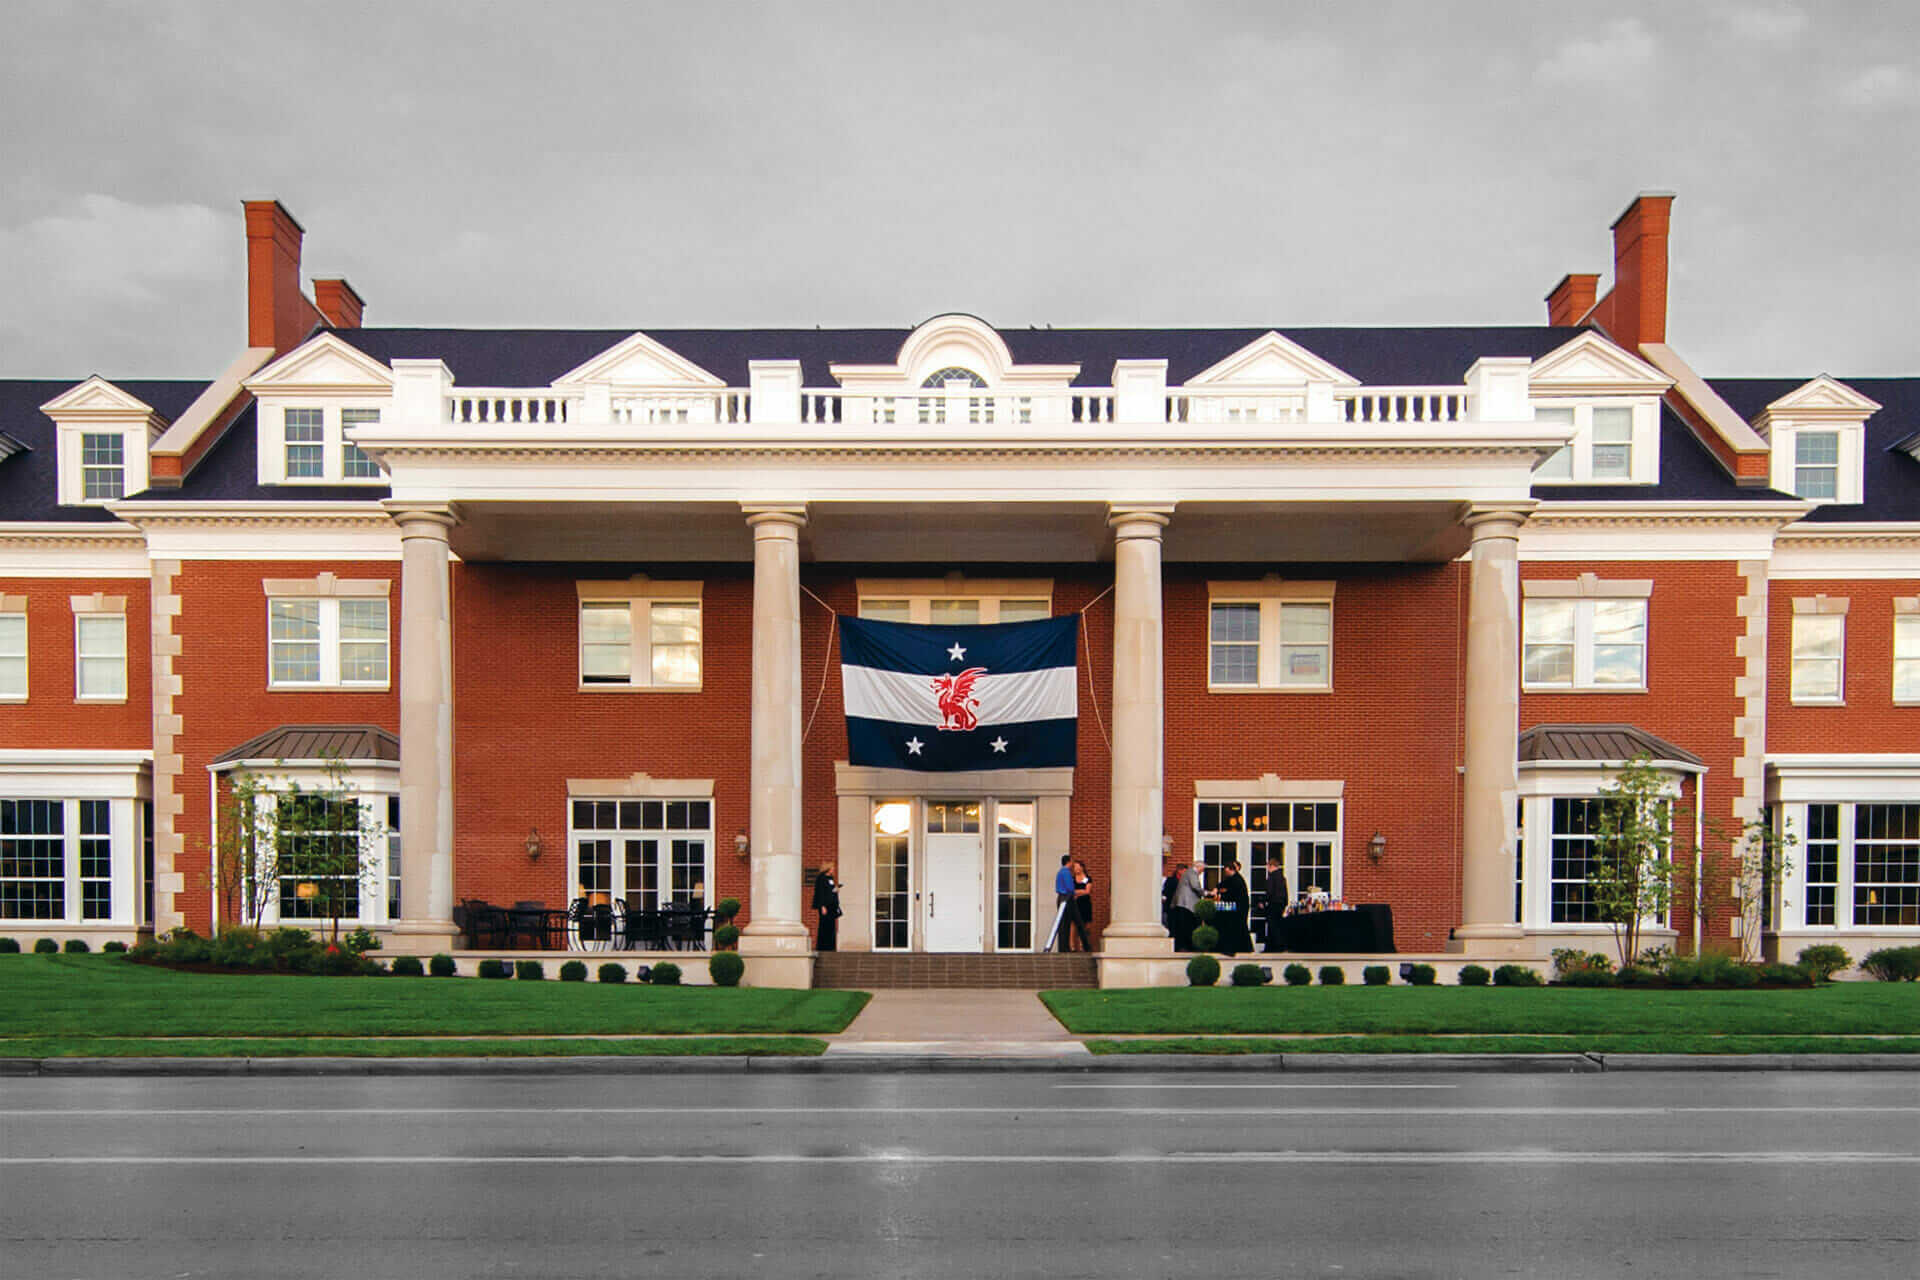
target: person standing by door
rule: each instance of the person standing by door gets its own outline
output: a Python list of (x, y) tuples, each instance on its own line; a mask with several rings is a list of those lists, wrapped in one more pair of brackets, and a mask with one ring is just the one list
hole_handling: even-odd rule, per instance
[(837, 951), (837, 922), (842, 913), (833, 865), (828, 865), (819, 870), (814, 884), (813, 907), (817, 921), (816, 950), (826, 952)]
[(1181, 875), (1173, 897), (1171, 911), (1171, 927), (1176, 951), (1188, 952), (1193, 950), (1192, 935), (1197, 923), (1195, 908), (1202, 897), (1206, 895), (1203, 862), (1197, 859)]
[(1089, 929), (1093, 916), (1093, 901), (1091, 895), (1091, 878), (1083, 863), (1076, 859), (1071, 864), (1075, 885), (1075, 893), (1071, 914), (1071, 923), (1078, 936), (1081, 950), (1088, 953), (1093, 950), (1090, 940)]
[(1218, 888), (1218, 899), (1221, 909), (1215, 921), (1221, 939), (1220, 944), (1222, 952), (1229, 956), (1251, 951), (1252, 945), (1248, 925), (1250, 898), (1247, 884), (1236, 859), (1228, 858)]
[(1054, 928), (1049, 939), (1051, 949), (1061, 952), (1071, 951), (1071, 921), (1076, 911), (1075, 896), (1077, 887), (1072, 867), (1073, 859), (1071, 854), (1063, 854), (1055, 879), (1056, 913)]
[(1284, 920), (1286, 911), (1292, 902), (1279, 853), (1269, 853), (1267, 861), (1264, 931), (1264, 950), (1269, 953), (1285, 950), (1284, 941)]

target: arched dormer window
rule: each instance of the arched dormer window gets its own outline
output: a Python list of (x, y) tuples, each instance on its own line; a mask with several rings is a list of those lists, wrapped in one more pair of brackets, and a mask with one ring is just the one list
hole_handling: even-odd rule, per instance
[(985, 389), (987, 385), (984, 379), (972, 370), (957, 365), (936, 370), (922, 381), (921, 388), (942, 390), (948, 394), (938, 397), (921, 397), (918, 402), (918, 421), (924, 425), (958, 420), (959, 406), (963, 399), (966, 406), (966, 420), (971, 424), (990, 423), (994, 420), (994, 400), (985, 396), (962, 396), (957, 393), (970, 389)]

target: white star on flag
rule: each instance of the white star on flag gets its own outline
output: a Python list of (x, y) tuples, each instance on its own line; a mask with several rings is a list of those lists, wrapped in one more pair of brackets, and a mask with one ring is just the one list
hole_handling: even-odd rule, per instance
[(921, 754), (922, 749), (925, 744), (916, 737), (907, 740), (906, 745), (910, 754), (917, 755)]
[(958, 662), (964, 660), (966, 649), (956, 642), (948, 651), (951, 661)]
[(1004, 753), (1009, 743), (1002, 737), (998, 737), (990, 744), (995, 753)]

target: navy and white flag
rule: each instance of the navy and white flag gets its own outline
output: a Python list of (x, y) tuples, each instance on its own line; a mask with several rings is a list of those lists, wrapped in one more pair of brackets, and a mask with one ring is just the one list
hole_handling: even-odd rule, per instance
[(1028, 622), (987, 625), (922, 626), (842, 617), (840, 642), (850, 764), (938, 772), (1069, 766), (1076, 764), (1077, 686), (1076, 616)]

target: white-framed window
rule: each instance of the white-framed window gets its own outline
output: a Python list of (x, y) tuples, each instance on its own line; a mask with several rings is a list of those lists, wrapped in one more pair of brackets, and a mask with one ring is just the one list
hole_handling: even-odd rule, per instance
[(78, 923), (111, 921), (115, 915), (113, 839), (113, 801), (106, 799), (66, 799), (0, 798), (0, 920)]
[(1560, 424), (1574, 428), (1570, 442), (1536, 466), (1532, 479), (1537, 483), (1584, 484), (1653, 484), (1658, 482), (1658, 400), (1637, 397), (1594, 401), (1565, 401), (1536, 404), (1534, 411), (1535, 422)]
[(381, 422), (381, 411), (377, 408), (349, 408), (340, 410), (342, 433), (340, 452), (341, 460), (341, 475), (343, 480), (382, 479), (383, 474), (379, 466), (353, 442), (345, 437), (347, 429), (360, 425), (375, 424)]
[(1896, 613), (1893, 619), (1892, 695), (1894, 702), (1903, 704), (1920, 703), (1920, 600), (1915, 600), (1913, 610)]
[(1577, 584), (1527, 582), (1522, 612), (1522, 687), (1532, 690), (1645, 690), (1647, 683), (1647, 628), (1650, 584), (1592, 583), (1586, 579)]
[(127, 696), (127, 652), (126, 619), (123, 613), (91, 612), (75, 612), (76, 651), (76, 699), (82, 701), (124, 701)]
[(950, 585), (936, 581), (872, 581), (860, 581), (857, 614), (861, 619), (928, 625), (967, 625), (1008, 623), (1041, 620), (1052, 616), (1051, 583), (1047, 581), (987, 581)]
[(386, 687), (390, 679), (390, 635), (387, 597), (294, 596), (268, 598), (269, 644), (269, 688)]
[(1208, 686), (1212, 691), (1274, 690), (1291, 691), (1324, 691), (1331, 688), (1333, 629), (1333, 582), (1246, 583), (1210, 583), (1208, 626)]
[(579, 605), (579, 657), (580, 683), (583, 688), (662, 688), (699, 689), (702, 665), (702, 617), (701, 600), (640, 598), (608, 599), (581, 599)]
[(668, 799), (593, 799), (576, 797), (570, 801), (569, 868), (575, 898), (583, 898), (593, 905), (611, 905), (622, 900), (630, 910), (651, 910), (670, 905), (704, 908), (711, 904), (714, 881), (712, 801), (706, 798)]
[(28, 695), (28, 623), (23, 600), (15, 597), (0, 598), (0, 702), (26, 701)]
[(1033, 951), (1035, 801), (996, 800), (995, 807), (995, 944), (998, 951)]
[(1840, 432), (1801, 430), (1794, 433), (1794, 495), (1805, 499), (1830, 501), (1837, 498), (1839, 488)]
[(1804, 805), (1803, 924), (1814, 927), (1889, 929), (1920, 926), (1920, 802), (1823, 802)]
[(256, 471), (261, 484), (382, 486), (389, 480), (380, 466), (348, 437), (355, 428), (382, 422), (382, 399), (373, 394), (312, 395), (290, 404), (279, 396), (266, 391), (257, 410), (260, 427)]
[(125, 439), (123, 433), (116, 431), (104, 433), (85, 432), (81, 437), (81, 460), (82, 500), (87, 502), (119, 500), (125, 494)]
[(288, 407), (283, 410), (284, 475), (288, 480), (325, 479), (325, 432), (324, 409), (317, 407)]
[[(1569, 767), (1565, 761), (1547, 765), (1522, 765), (1518, 820), (1516, 921), (1529, 927), (1604, 930), (1612, 928), (1602, 917), (1592, 881), (1600, 859), (1600, 839), (1608, 789), (1616, 777), (1617, 765), (1596, 763), (1591, 767)], [(1682, 797), (1686, 768), (1662, 768), (1662, 819), (1671, 828), (1674, 801)], [(1665, 910), (1642, 920), (1644, 927), (1665, 928), (1669, 920)], [(1686, 856), (1680, 842), (1685, 832), (1675, 832), (1669, 850), (1674, 859)]]
[(961, 397), (958, 393), (974, 389), (985, 390), (987, 383), (977, 373), (962, 367), (954, 366), (939, 370), (924, 378), (920, 386), (926, 389), (941, 390), (947, 394), (936, 397), (920, 397), (918, 401), (918, 422), (923, 425), (959, 421), (964, 412), (966, 421), (973, 424), (992, 423), (995, 418), (994, 398), (985, 395)]
[(1792, 703), (1837, 704), (1844, 700), (1844, 656), (1846, 616), (1844, 612), (1796, 612), (1792, 619), (1790, 697)]
[(363, 812), (363, 798), (353, 793), (305, 791), (274, 796), (275, 914), (280, 921), (317, 920), (360, 921), (364, 909), (377, 899), (367, 894), (374, 855)]
[(912, 800), (875, 800), (872, 810), (872, 875), (873, 945), (876, 951), (906, 950), (910, 947), (913, 895), (911, 890), (912, 860), (913, 804)]
[(1261, 936), (1267, 909), (1269, 856), (1278, 852), (1286, 881), (1289, 902), (1318, 890), (1338, 900), (1344, 894), (1340, 800), (1196, 800), (1194, 850), (1203, 865), (1207, 888), (1216, 887), (1229, 858), (1239, 863), (1251, 895), (1249, 927), (1255, 937)]

